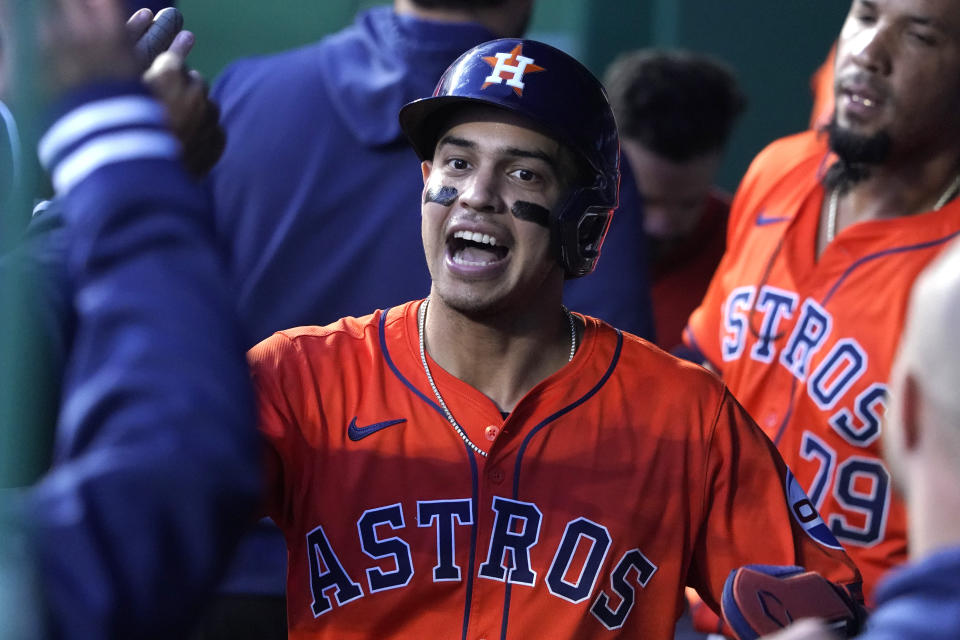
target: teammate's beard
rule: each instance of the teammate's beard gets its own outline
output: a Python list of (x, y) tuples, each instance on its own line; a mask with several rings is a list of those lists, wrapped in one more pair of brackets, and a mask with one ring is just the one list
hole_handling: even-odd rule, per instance
[(832, 189), (837, 187), (846, 188), (869, 177), (871, 168), (884, 163), (888, 159), (892, 140), (886, 131), (881, 131), (869, 136), (856, 134), (839, 127), (835, 114), (825, 129), (828, 134), (830, 149), (840, 158), (828, 170), (823, 179), (825, 187)]

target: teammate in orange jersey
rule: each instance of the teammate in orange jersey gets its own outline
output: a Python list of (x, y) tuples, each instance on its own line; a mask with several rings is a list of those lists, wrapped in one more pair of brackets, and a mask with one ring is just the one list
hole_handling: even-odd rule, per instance
[(907, 558), (904, 504), (892, 493), (888, 471), (880, 457), (880, 440), (891, 362), (900, 337), (908, 294), (915, 277), (960, 230), (960, 118), (960, 15), (953, 0), (854, 0), (836, 49), (836, 110), (826, 136), (811, 131), (773, 143), (753, 162), (734, 200), (729, 227), (727, 252), (701, 306), (691, 317), (685, 339), (722, 373), (724, 381), (775, 443), (835, 535), (853, 557), (864, 576), (867, 601), (879, 575)]
[(694, 586), (715, 609), (730, 571), (748, 562), (804, 565), (856, 592), (860, 577), (768, 440), (715, 376), (593, 318), (568, 312), (561, 302), (564, 279), (592, 271), (617, 200), (619, 155), (615, 122), (600, 83), (573, 58), (537, 41), (494, 40), (469, 50), (447, 70), (433, 97), (407, 104), (399, 117), (423, 163), (422, 239), (433, 285), (428, 299), (330, 325), (281, 331), (253, 348), (250, 356), (269, 453), (266, 510), (284, 532), (288, 546), (288, 607), (291, 638), (671, 638), (686, 584)]

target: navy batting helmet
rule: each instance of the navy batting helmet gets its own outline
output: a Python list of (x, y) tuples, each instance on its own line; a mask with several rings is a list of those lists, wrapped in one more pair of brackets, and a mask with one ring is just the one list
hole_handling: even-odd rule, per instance
[(537, 41), (521, 39), (498, 39), (481, 44), (463, 54), (445, 71), (432, 96), (408, 103), (400, 111), (401, 126), (421, 159), (431, 159), (450, 109), (465, 104), (481, 104), (503, 109), (525, 116), (573, 151), (589, 170), (588, 178), (575, 186), (562, 202), (551, 213), (550, 228), (556, 256), (569, 278), (589, 274), (594, 268), (618, 198), (619, 176), (619, 142), (614, 116), (601, 83), (579, 62), (564, 52)]

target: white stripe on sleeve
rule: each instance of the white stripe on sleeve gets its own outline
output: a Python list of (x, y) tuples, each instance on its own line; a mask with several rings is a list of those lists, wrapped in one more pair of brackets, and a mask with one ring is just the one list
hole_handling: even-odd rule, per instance
[(64, 195), (85, 178), (98, 169), (113, 163), (137, 159), (158, 158), (177, 159), (180, 149), (179, 144), (171, 133), (164, 131), (140, 129), (142, 130), (126, 130), (97, 136), (73, 151), (53, 168), (52, 178), (55, 189), (58, 194)]
[(40, 159), (46, 170), (52, 170), (50, 163), (72, 145), (100, 130), (128, 126), (165, 123), (165, 114), (160, 104), (148, 96), (136, 95), (124, 95), (87, 103), (69, 112), (55, 122), (39, 142), (38, 149)]

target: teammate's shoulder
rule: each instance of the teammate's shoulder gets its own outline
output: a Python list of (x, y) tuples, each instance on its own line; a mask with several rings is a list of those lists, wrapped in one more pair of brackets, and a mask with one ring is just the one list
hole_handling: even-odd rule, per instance
[(822, 153), (828, 149), (828, 139), (825, 132), (811, 129), (779, 138), (768, 144), (761, 153), (789, 153), (803, 155), (811, 153)]
[(773, 177), (786, 174), (809, 163), (822, 161), (829, 152), (826, 134), (819, 131), (809, 130), (778, 139), (767, 145), (756, 157), (752, 163), (750, 171), (762, 170), (766, 176)]
[(823, 171), (829, 166), (830, 153), (825, 135), (816, 131), (807, 131), (776, 140), (763, 149), (750, 164), (739, 186), (731, 208), (729, 223), (728, 250), (731, 246), (731, 237), (735, 238), (753, 226), (755, 216), (770, 207), (777, 210), (768, 216), (782, 221), (793, 215), (797, 198), (802, 198), (818, 183)]
[(316, 66), (310, 63), (315, 58), (314, 51), (321, 44), (315, 42), (295, 48), (268, 54), (243, 57), (230, 62), (218, 76), (213, 84), (212, 95), (219, 100), (224, 99), (225, 92), (231, 95), (238, 92), (244, 95), (265, 87), (273, 89), (292, 86), (290, 81), (310, 82), (311, 71), (316, 72)]
[(269, 53), (241, 57), (229, 63), (225, 69), (233, 69), (248, 72), (256, 72), (267, 73), (271, 71), (281, 70), (293, 66), (299, 69), (305, 65), (305, 61), (316, 55), (316, 51), (326, 46), (325, 40), (319, 40), (286, 49)]

